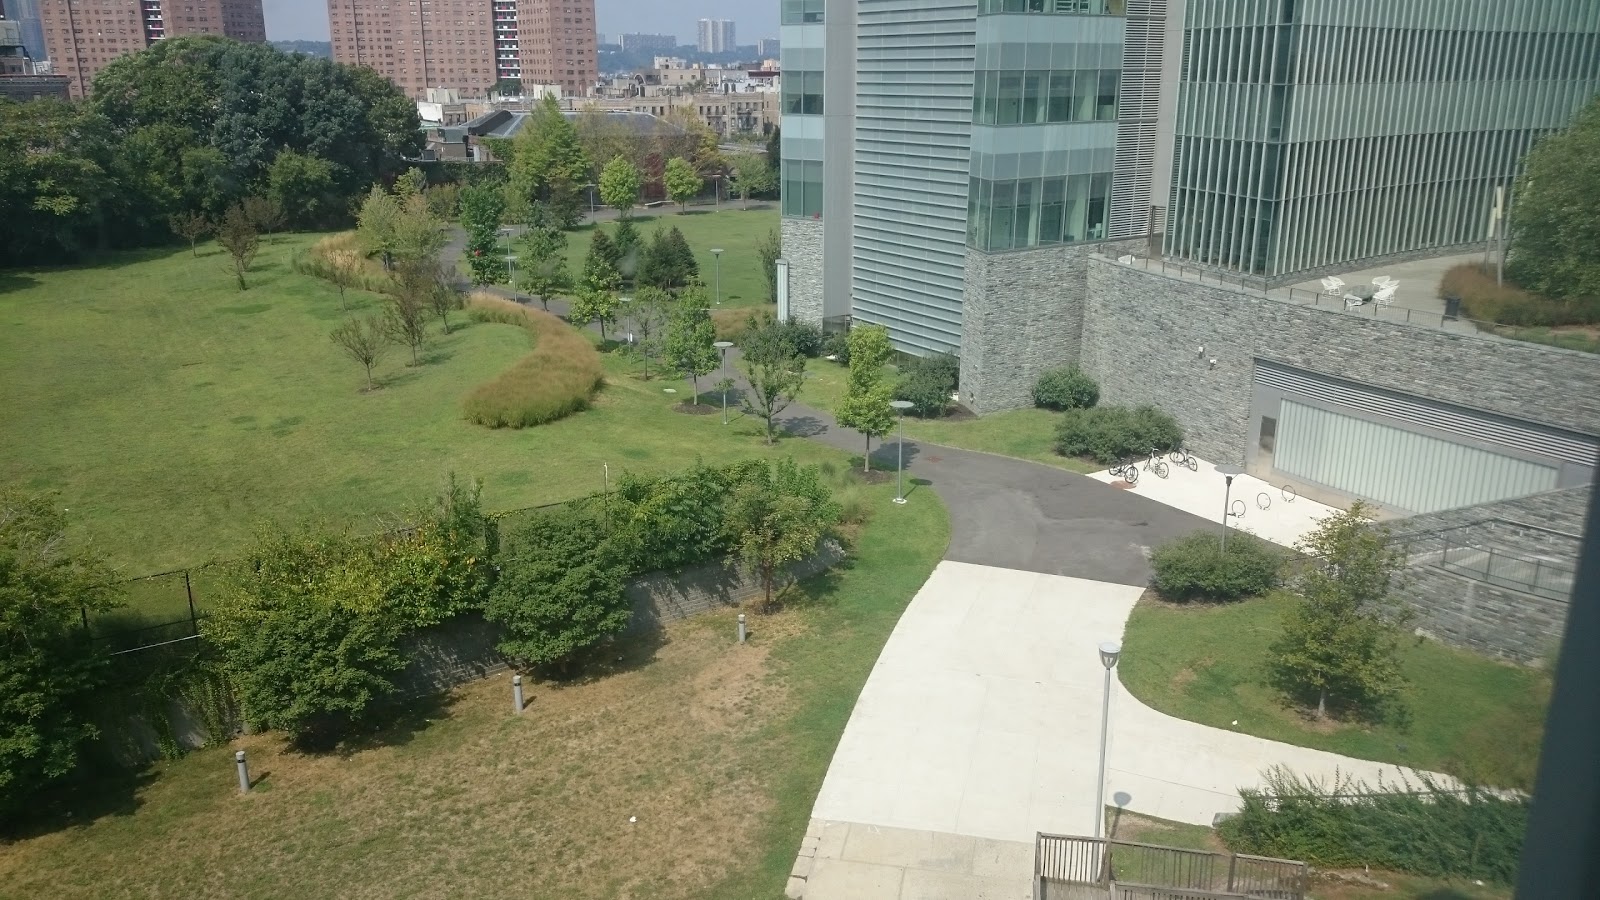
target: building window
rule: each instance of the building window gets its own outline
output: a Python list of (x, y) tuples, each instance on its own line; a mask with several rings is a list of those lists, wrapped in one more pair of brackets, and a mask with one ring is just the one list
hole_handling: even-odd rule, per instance
[(815, 24), (824, 22), (824, 0), (781, 0), (781, 24)]
[(1105, 121), (1116, 121), (1120, 72), (1116, 70), (1020, 71), (980, 71), (974, 72), (973, 123), (985, 125), (1005, 125)]
[(781, 180), (782, 214), (786, 216), (803, 217), (820, 216), (822, 209), (822, 162), (814, 160), (783, 160), (781, 164)]
[(784, 74), (781, 89), (784, 115), (821, 115), (823, 111), (823, 72), (819, 70), (809, 71), (796, 70)]
[(978, 14), (1102, 14), (1125, 15), (1126, 0), (978, 0), (977, 6)]
[(1064, 176), (995, 181), (973, 178), (969, 185), (969, 246), (984, 251), (1000, 251), (1105, 239), (1111, 184), (1111, 173), (1085, 173)]

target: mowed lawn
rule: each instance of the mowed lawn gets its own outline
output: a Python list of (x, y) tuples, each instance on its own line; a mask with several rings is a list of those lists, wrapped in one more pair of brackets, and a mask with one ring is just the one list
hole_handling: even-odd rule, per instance
[(1127, 689), (1146, 704), (1162, 712), (1199, 723), (1360, 758), (1449, 773), (1490, 786), (1530, 790), (1537, 767), (1549, 687), (1549, 675), (1409, 636), (1401, 640), (1401, 668), (1409, 683), (1402, 696), (1401, 715), (1381, 724), (1318, 722), (1286, 704), (1266, 685), (1268, 648), (1282, 631), (1283, 616), (1293, 599), (1285, 593), (1231, 604), (1184, 607), (1144, 600), (1135, 608), (1125, 631), (1120, 676)]
[[(753, 306), (771, 303), (757, 248), (769, 233), (780, 228), (776, 204), (755, 202), (745, 209), (735, 200), (718, 210), (694, 209), (679, 215), (675, 209), (633, 210), (632, 217), (643, 242), (648, 242), (656, 230), (678, 227), (694, 254), (709, 298), (714, 304), (718, 265), (716, 258), (710, 251), (716, 247), (723, 250), (719, 261), (722, 306)], [(575, 278), (580, 277), (594, 229), (599, 228), (614, 236), (616, 225), (615, 220), (581, 227), (568, 234), (568, 273)]]
[[(59, 492), (75, 538), (98, 547), (125, 576), (142, 575), (229, 557), (245, 545), (258, 521), (318, 518), (378, 530), (383, 518), (430, 499), (450, 472), (483, 479), (485, 508), (494, 511), (558, 501), (603, 490), (606, 473), (661, 472), (752, 455), (789, 454), (816, 461), (829, 453), (812, 442), (792, 439), (766, 449), (753, 421), (722, 427), (719, 417), (683, 415), (672, 408), (689, 394), (685, 382), (638, 379), (635, 365), (608, 354), (607, 381), (592, 409), (554, 423), (521, 430), (489, 430), (462, 418), (461, 398), (530, 350), (526, 331), (509, 325), (471, 323), (458, 312), (450, 336), (435, 323), (422, 366), (409, 367), (409, 351), (395, 346), (376, 372), (382, 389), (363, 394), (363, 372), (331, 343), (327, 333), (344, 318), (336, 288), (290, 270), (290, 254), (315, 242), (317, 235), (291, 235), (263, 245), (245, 292), (237, 291), (216, 247), (202, 246), (199, 260), (183, 249), (120, 254), (81, 268), (0, 272), (0, 483)], [(375, 295), (350, 292), (358, 315), (374, 314), (383, 301)]]
[[(820, 784), (852, 706), (888, 634), (945, 549), (950, 528), (936, 494), (923, 492), (906, 506), (894, 506), (892, 484), (863, 488), (871, 516), (857, 538), (855, 557), (840, 569), (805, 584), (780, 614), (750, 616), (750, 643), (736, 645), (732, 610), (674, 624), (656, 641), (619, 649), (619, 672), (571, 686), (535, 685), (523, 716), (513, 716), (506, 676), (469, 684), (436, 705), (420, 704), (406, 722), (369, 746), (321, 756), (295, 754), (274, 734), (254, 735), (156, 767), (135, 780), (94, 787), (95, 807), (27, 834), (0, 852), (0, 897), (105, 898), (186, 897), (269, 898), (387, 898), (418, 897), (737, 900), (781, 897)], [(258, 785), (249, 796), (236, 793), (232, 757), (235, 748), (247, 749)]]

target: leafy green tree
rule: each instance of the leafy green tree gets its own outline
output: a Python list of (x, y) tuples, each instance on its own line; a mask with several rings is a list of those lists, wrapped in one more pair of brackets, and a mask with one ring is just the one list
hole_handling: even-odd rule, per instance
[(403, 205), (411, 198), (423, 195), (428, 187), (428, 181), (425, 173), (419, 168), (414, 167), (407, 169), (394, 183), (394, 193)]
[(714, 345), (716, 339), (715, 327), (706, 304), (704, 285), (696, 281), (681, 297), (668, 320), (664, 343), (664, 356), (667, 366), (690, 380), (694, 391), (694, 403), (698, 406), (699, 398), (698, 379), (714, 370), (720, 362), (720, 356)]
[(789, 457), (771, 463), (762, 460), (750, 466), (735, 485), (726, 504), (725, 526), (740, 555), (757, 573), (764, 590), (764, 609), (771, 609), (777, 578), (783, 566), (806, 559), (813, 554), (839, 518), (839, 507), (832, 499), (815, 466), (801, 468)]
[(667, 230), (666, 243), (670, 249), (673, 268), (680, 287), (687, 285), (700, 276), (697, 260), (682, 232), (674, 225)]
[(1398, 573), (1405, 563), (1403, 550), (1389, 543), (1386, 530), (1371, 527), (1372, 509), (1359, 500), (1346, 511), (1337, 511), (1322, 519), (1319, 527), (1296, 546), (1316, 563), (1300, 576), (1295, 587), (1299, 597), (1285, 619), (1283, 635), (1270, 648), (1270, 666), (1276, 684), (1295, 701), (1314, 705), (1319, 718), (1327, 716), (1330, 710), (1374, 716), (1396, 697), (1404, 684), (1397, 656), (1401, 627), (1410, 619), (1410, 611), (1392, 592)]
[(686, 210), (687, 201), (697, 196), (703, 187), (703, 180), (688, 161), (680, 157), (675, 157), (667, 161), (664, 174), (664, 187), (669, 198), (674, 202), (679, 202), (681, 210)]
[(777, 189), (773, 173), (765, 158), (754, 154), (743, 154), (733, 159), (732, 166), (735, 177), (734, 185), (744, 205), (748, 206), (748, 201), (752, 196), (769, 194)]
[(227, 211), (218, 230), (217, 241), (230, 255), (231, 271), (235, 274), (240, 292), (248, 289), (245, 276), (259, 250), (260, 238), (255, 225), (241, 206), (234, 206)]
[(1512, 236), (1508, 263), (1511, 276), (1522, 286), (1554, 298), (1600, 298), (1600, 97), (1595, 98), (1579, 113), (1569, 129), (1543, 138), (1527, 156), (1511, 211)]
[(751, 390), (745, 393), (742, 403), (745, 412), (764, 419), (766, 440), (770, 446), (775, 436), (775, 420), (796, 398), (803, 384), (806, 358), (795, 351), (778, 324), (769, 320), (759, 326), (753, 316), (743, 339), (743, 365)]
[(772, 180), (776, 184), (780, 176), (780, 165), (782, 157), (781, 136), (781, 126), (774, 126), (768, 137), (765, 148), (765, 158), (770, 171)]
[(508, 208), (515, 219), (525, 218), (531, 204), (540, 203), (547, 207), (556, 226), (564, 230), (574, 227), (581, 218), (580, 192), (588, 180), (590, 166), (574, 127), (564, 114), (554, 96), (548, 95), (513, 141), (507, 188)]
[(651, 365), (664, 351), (664, 328), (677, 308), (670, 294), (657, 288), (644, 286), (633, 297), (628, 316), (636, 337), (634, 348), (644, 362), (644, 378), (649, 381)]
[(114, 155), (109, 138), (109, 124), (87, 106), (51, 101), (20, 103), (0, 101), (0, 210), (0, 264), (33, 263), (71, 258), (85, 245), (98, 241), (97, 233), (109, 195), (117, 190), (108, 177)]
[(499, 246), (499, 229), (505, 213), (505, 200), (503, 191), (491, 184), (468, 185), (461, 193), (460, 208), (462, 225), (467, 234), (466, 258), (472, 282), (477, 285), (496, 284), (506, 281), (508, 276), (507, 267)]
[(374, 185), (361, 205), (358, 215), (357, 236), (369, 253), (379, 255), (386, 270), (393, 267), (393, 255), (397, 246), (401, 209), (397, 200), (380, 186)]
[(632, 218), (624, 218), (618, 222), (612, 239), (617, 251), (617, 269), (627, 283), (633, 281), (638, 270), (642, 240)]
[(758, 243), (757, 250), (767, 290), (767, 301), (775, 303), (777, 299), (777, 272), (776, 261), (782, 256), (781, 239), (778, 229), (772, 227)]
[(326, 224), (337, 214), (334, 209), (338, 204), (331, 165), (326, 159), (285, 149), (277, 155), (269, 168), (265, 198), (276, 205), (290, 225), (306, 228), (313, 228)]
[(504, 626), (506, 637), (497, 645), (501, 653), (523, 664), (567, 676), (584, 655), (625, 630), (633, 610), (624, 590), (627, 569), (624, 559), (604, 540), (605, 524), (591, 512), (570, 505), (532, 518), (506, 536), (497, 562), (500, 571), (484, 611), (486, 618)]
[(566, 268), (567, 235), (559, 229), (549, 225), (531, 225), (521, 239), (521, 267), (517, 270), (521, 288), (539, 298), (547, 312), (549, 299), (570, 289), (571, 285)]
[(606, 341), (606, 325), (616, 322), (619, 300), (614, 290), (586, 283), (578, 289), (572, 300), (569, 310), (568, 319), (575, 323), (596, 322), (599, 327), (602, 344)]
[(39, 790), (70, 774), (78, 766), (80, 749), (98, 735), (85, 709), (104, 682), (104, 659), (79, 623), (84, 611), (99, 611), (117, 605), (117, 594), (107, 587), (110, 574), (94, 556), (67, 552), (66, 523), (56, 497), (0, 490), (0, 687), (0, 813), (8, 817), (26, 808), (27, 801)]
[(631, 161), (619, 155), (611, 158), (602, 169), (599, 180), (599, 191), (601, 199), (606, 205), (617, 209), (620, 217), (626, 219), (632, 207), (637, 203), (642, 185), (642, 180), (638, 169)]
[(620, 288), (622, 279), (617, 267), (620, 255), (611, 239), (604, 230), (596, 228), (593, 233), (589, 250), (585, 260), (583, 272), (583, 282), (585, 286), (594, 289), (614, 292)]
[(442, 224), (433, 214), (424, 196), (419, 193), (413, 193), (401, 200), (398, 215), (394, 221), (393, 242), (393, 256), (400, 261), (418, 261), (437, 268), (439, 254), (448, 240)]
[(887, 329), (879, 324), (853, 327), (848, 333), (849, 379), (846, 394), (836, 416), (840, 424), (857, 430), (865, 436), (864, 471), (870, 471), (870, 449), (872, 438), (885, 436), (894, 427), (895, 419), (890, 388), (882, 382), (882, 368), (888, 361), (892, 348)]

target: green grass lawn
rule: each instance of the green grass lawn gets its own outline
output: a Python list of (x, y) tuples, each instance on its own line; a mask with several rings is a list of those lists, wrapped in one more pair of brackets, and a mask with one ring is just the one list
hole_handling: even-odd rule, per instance
[(1547, 674), (1497, 662), (1427, 640), (1407, 637), (1402, 644), (1402, 670), (1410, 682), (1403, 696), (1403, 718), (1377, 725), (1318, 723), (1286, 705), (1265, 683), (1264, 659), (1292, 599), (1285, 593), (1228, 605), (1181, 607), (1144, 601), (1137, 606), (1127, 625), (1120, 677), (1131, 693), (1155, 709), (1182, 718), (1226, 729), (1237, 719), (1239, 732), (1367, 759), (1453, 774), (1497, 787), (1530, 789), (1537, 766), (1548, 687)]
[[(754, 454), (789, 454), (816, 461), (828, 452), (809, 441), (789, 440), (770, 450), (747, 419), (724, 428), (719, 417), (685, 415), (672, 408), (690, 394), (686, 382), (638, 379), (635, 364), (607, 354), (607, 380), (592, 409), (554, 423), (521, 430), (489, 430), (464, 420), (461, 397), (529, 352), (526, 332), (512, 325), (474, 324), (458, 313), (455, 331), (446, 337), (436, 323), (423, 366), (408, 367), (409, 353), (396, 347), (377, 370), (382, 389), (364, 394), (361, 368), (340, 354), (327, 334), (344, 316), (334, 287), (289, 269), (291, 251), (311, 245), (317, 235), (290, 235), (264, 245), (245, 292), (235, 290), (216, 247), (204, 246), (199, 260), (178, 249), (112, 255), (97, 265), (0, 273), (0, 448), (0, 483), (59, 492), (75, 538), (95, 546), (127, 577), (231, 557), (245, 544), (258, 521), (321, 518), (377, 530), (382, 517), (429, 499), (449, 472), (483, 478), (485, 509), (497, 511), (562, 500), (602, 490), (605, 474), (683, 469), (700, 457), (715, 464)], [(351, 302), (362, 315), (376, 311), (380, 298), (352, 291)], [(674, 222), (725, 221), (741, 212), (707, 216), (672, 217)]]
[[(0, 897), (107, 898), (129, 897), (352, 898), (411, 897), (714, 898), (780, 897), (829, 761), (861, 687), (898, 617), (944, 552), (950, 526), (936, 495), (924, 492), (904, 507), (892, 505), (893, 485), (858, 486), (872, 511), (845, 566), (803, 585), (777, 615), (750, 615), (750, 643), (733, 644), (733, 610), (675, 623), (656, 642), (628, 646), (619, 673), (568, 685), (535, 684), (525, 714), (512, 716), (504, 676), (469, 684), (436, 705), (421, 704), (400, 727), (368, 746), (320, 756), (292, 752), (276, 734), (253, 735), (152, 768), (133, 783), (109, 783), (92, 791), (97, 806), (8, 844), (0, 855)], [(246, 748), (259, 786), (247, 797), (236, 792), (231, 754)]]
[[(756, 248), (769, 232), (779, 228), (779, 216), (775, 204), (764, 204), (746, 209), (733, 202), (718, 210), (692, 210), (684, 215), (636, 209), (632, 217), (643, 241), (648, 241), (657, 229), (678, 227), (695, 255), (709, 297), (714, 303), (715, 283), (718, 276), (718, 263), (710, 249), (720, 248), (720, 284), (722, 306), (752, 306), (769, 303), (766, 283)], [(601, 228), (614, 235), (615, 221), (579, 227), (568, 235), (568, 271), (575, 277), (580, 275), (594, 229)]]

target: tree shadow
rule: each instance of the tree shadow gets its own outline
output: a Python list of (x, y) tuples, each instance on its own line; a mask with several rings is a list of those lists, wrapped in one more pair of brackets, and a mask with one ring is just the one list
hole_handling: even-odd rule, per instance
[(802, 415), (785, 418), (775, 424), (777, 432), (784, 435), (798, 437), (814, 437), (825, 433), (829, 430), (827, 424), (817, 416)]
[(25, 273), (13, 271), (0, 271), (0, 294), (28, 289), (37, 286), (41, 283), (35, 278)]
[(384, 747), (404, 746), (438, 720), (449, 718), (453, 699), (449, 691), (430, 691), (422, 694), (398, 695), (375, 704), (361, 722), (336, 738), (319, 739), (315, 736), (292, 743), (294, 749), (310, 753), (332, 752), (342, 757), (348, 757), (364, 751)]
[(1416, 900), (1472, 900), (1472, 895), (1452, 887), (1441, 887), (1432, 889), (1416, 895)]
[[(882, 468), (892, 472), (899, 468), (901, 457), (901, 444), (897, 439), (883, 440), (870, 454), (874, 468)], [(904, 465), (908, 470), (921, 453), (918, 443), (910, 440), (903, 442)]]
[(440, 347), (435, 347), (429, 349), (421, 355), (421, 366), (429, 366), (444, 363), (454, 358), (455, 354), (454, 350)]
[(422, 365), (414, 366), (407, 364), (403, 369), (388, 376), (374, 379), (378, 386), (383, 389), (404, 387), (422, 378), (424, 374)]
[(93, 774), (44, 791), (30, 800), (19, 814), (0, 822), (0, 842), (29, 839), (71, 828), (88, 826), (103, 818), (134, 815), (142, 805), (140, 795), (143, 789), (155, 781), (155, 773), (148, 767), (131, 769), (108, 762), (82, 766), (83, 771), (93, 770)]
[(659, 622), (652, 622), (641, 627), (631, 629), (599, 646), (592, 654), (565, 672), (535, 671), (534, 676), (539, 682), (555, 687), (572, 687), (589, 684), (620, 674), (641, 669), (654, 661), (658, 652), (667, 642), (666, 633)]

